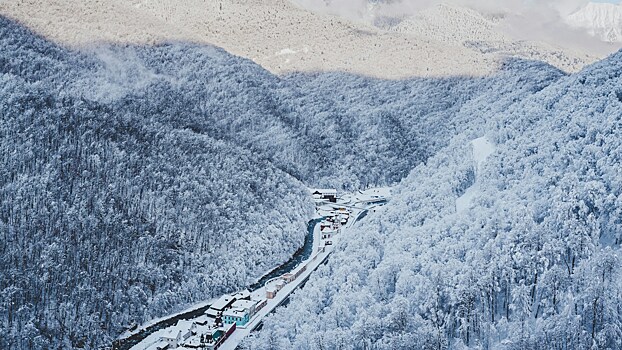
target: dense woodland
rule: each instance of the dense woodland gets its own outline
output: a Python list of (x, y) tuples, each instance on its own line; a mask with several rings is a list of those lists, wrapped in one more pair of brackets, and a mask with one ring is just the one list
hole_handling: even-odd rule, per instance
[[(312, 210), (306, 186), (332, 186), (346, 190), (400, 182), (395, 198), (383, 214), (369, 215), (364, 226), (344, 237), (338, 253), (285, 308), (265, 323), (265, 332), (247, 346), (258, 348), (413, 348), (473, 347), (505, 344), (509, 349), (567, 340), (557, 348), (614, 346), (619, 325), (616, 280), (620, 223), (619, 176), (615, 171), (619, 116), (619, 64), (614, 59), (580, 75), (566, 77), (555, 68), (536, 62), (509, 61), (496, 76), (481, 78), (416, 79), (389, 81), (336, 73), (294, 74), (278, 78), (251, 62), (215, 48), (180, 43), (146, 47), (121, 46), (95, 47), (76, 52), (50, 43), (9, 20), (0, 18), (0, 319), (0, 349), (94, 349), (109, 345), (127, 326), (177, 311), (188, 305), (248, 285), (272, 267), (286, 260), (302, 243)], [(485, 134), (499, 147), (478, 178), (485, 186), (474, 210), (456, 215), (454, 201), (473, 182), (468, 142)], [(604, 275), (588, 272), (601, 265), (611, 266)], [(593, 294), (579, 294), (587, 285)], [(295, 313), (294, 328), (286, 322)]]
[[(245, 345), (251, 349), (536, 349), (622, 349), (622, 272), (620, 244), (622, 240), (622, 180), (620, 164), (622, 155), (622, 52), (577, 74), (551, 80), (549, 87), (503, 107), (493, 100), (486, 101), (489, 111), (480, 111), (470, 103), (457, 114), (472, 121), (424, 164), (418, 166), (395, 188), (394, 197), (387, 206), (370, 215), (342, 238), (328, 264), (314, 274), (303, 290), (296, 293), (287, 307), (265, 321), (263, 331)], [(479, 169), (474, 163), (470, 141), (483, 136), (495, 143), (495, 150)], [(456, 199), (477, 183), (479, 190), (468, 210), (457, 212)]]
[[(175, 120), (175, 108), (182, 109), (186, 101), (165, 94), (151, 105), (147, 94), (158, 90), (158, 82), (133, 93), (114, 90), (113, 84), (92, 87), (110, 89), (109, 102), (84, 97), (92, 91), (68, 86), (87, 75), (97, 74), (96, 61), (60, 50), (3, 20), (1, 37), (0, 114), (0, 235), (0, 349), (46, 349), (97, 348), (107, 345), (130, 324), (149, 320), (188, 305), (250, 284), (263, 273), (284, 261), (302, 244), (306, 231), (306, 221), (312, 213), (307, 190), (302, 183), (280, 170), (254, 151), (195, 130), (182, 120)], [(82, 66), (85, 72), (73, 71)]]

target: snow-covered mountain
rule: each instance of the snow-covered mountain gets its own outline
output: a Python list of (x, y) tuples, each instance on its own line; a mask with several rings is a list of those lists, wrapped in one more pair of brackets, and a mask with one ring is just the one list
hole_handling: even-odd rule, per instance
[[(210, 46), (179, 44), (148, 46), (100, 46), (85, 52), (60, 47), (3, 18), (0, 22), (0, 126), (0, 161), (4, 176), (0, 177), (0, 228), (7, 238), (0, 241), (0, 331), (0, 349), (42, 349), (59, 347), (95, 349), (107, 344), (130, 323), (146, 321), (194, 302), (246, 285), (299, 246), (308, 207), (303, 184), (354, 188), (395, 183), (407, 176), (411, 169), (428, 164), (428, 175), (412, 180), (419, 186), (433, 180), (428, 189), (439, 189), (438, 197), (422, 196), (415, 202), (425, 204), (424, 198), (443, 201), (447, 211), (454, 195), (467, 193), (472, 162), (460, 163), (457, 172), (435, 173), (447, 157), (435, 155), (467, 130), (483, 130), (522, 120), (507, 110), (566, 76), (547, 63), (510, 60), (496, 74), (485, 77), (419, 78), (395, 80), (377, 79), (346, 73), (297, 73), (278, 78), (255, 63)], [(487, 188), (485, 163), (478, 174), (476, 195)], [(401, 215), (422, 218), (431, 207)], [(404, 187), (402, 200), (409, 201), (410, 188)], [(494, 116), (489, 128), (482, 125), (486, 116)], [(465, 211), (479, 199), (473, 198), (463, 206)], [(517, 130), (509, 128), (499, 131), (499, 135)]]
[(374, 15), (386, 2), (373, 1), (356, 12), (362, 20), (343, 15), (339, 16), (310, 5), (323, 1), (255, 0), (244, 1), (228, 0), (215, 1), (193, 0), (182, 1), (164, 0), (112, 0), (103, 2), (92, 0), (67, 0), (38, 2), (8, 1), (0, 2), (0, 13), (18, 20), (57, 42), (74, 47), (90, 46), (94, 42), (124, 43), (140, 45), (179, 40), (217, 45), (236, 55), (248, 58), (274, 73), (279, 74), (301, 71), (341, 71), (383, 78), (400, 78), (416, 76), (433, 76), (482, 75), (492, 73), (498, 69), (500, 59), (509, 56), (543, 60), (566, 71), (575, 71), (598, 59), (598, 55), (557, 44), (544, 44), (534, 40), (509, 40), (494, 23), (494, 18), (486, 18), (475, 11), (455, 5), (435, 7), (395, 28), (396, 15), (380, 18)]
[(439, 4), (416, 11), (414, 15), (410, 15), (402, 18), (398, 21), (390, 22), (384, 26), (388, 31), (397, 32), (429, 39), (448, 45), (462, 46), (478, 52), (482, 56), (492, 60), (496, 57), (515, 57), (543, 61), (567, 71), (575, 71), (581, 69), (589, 59), (582, 49), (575, 47), (564, 47), (545, 41), (526, 40), (521, 37), (515, 37), (508, 33), (506, 19), (511, 14), (505, 13), (490, 14), (467, 7), (450, 4)]
[(600, 38), (604, 41), (611, 42), (622, 42), (622, 4), (600, 3), (589, 2), (586, 6), (571, 14), (566, 19), (567, 23), (575, 27), (587, 29), (590, 34)]
[[(1, 1), (0, 31), (0, 350), (103, 349), (130, 324), (145, 322), (203, 300), (247, 286), (300, 247), (312, 208), (307, 188), (314, 185), (356, 189), (379, 185), (395, 185), (394, 198), (341, 237), (334, 254), (246, 345), (260, 349), (619, 349), (622, 345), (622, 174), (622, 52), (569, 75), (595, 58), (563, 47), (512, 38), (498, 26), (502, 19), (459, 6), (439, 5), (408, 16), (371, 16), (370, 23), (302, 8), (284, 0), (149, 0)], [(373, 14), (383, 1), (372, 1), (363, 9)]]

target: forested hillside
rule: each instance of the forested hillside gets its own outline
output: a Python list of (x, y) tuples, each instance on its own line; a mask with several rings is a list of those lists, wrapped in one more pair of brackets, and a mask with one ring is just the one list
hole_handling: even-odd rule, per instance
[[(287, 259), (302, 243), (311, 208), (306, 186), (360, 187), (389, 184), (400, 180), (413, 169), (430, 169), (442, 156), (429, 158), (447, 146), (457, 132), (484, 126), (488, 116), (505, 115), (507, 109), (563, 77), (558, 70), (541, 63), (511, 61), (496, 76), (484, 78), (418, 79), (388, 81), (335, 73), (273, 76), (250, 61), (235, 57), (218, 48), (179, 43), (148, 47), (100, 46), (77, 52), (53, 44), (6, 19), (0, 20), (0, 295), (0, 349), (92, 349), (107, 345), (131, 322), (143, 322), (219, 294), (246, 286), (272, 267)], [(412, 173), (406, 184), (416, 182)]]
[[(478, 104), (467, 104), (456, 117), (472, 120), (447, 145), (408, 175), (395, 189), (392, 201), (383, 209), (367, 216), (365, 224), (347, 232), (327, 265), (314, 274), (303, 290), (293, 296), (290, 304), (265, 321), (260, 335), (246, 344), (253, 349), (541, 349), (618, 349), (622, 347), (622, 267), (620, 263), (622, 235), (622, 177), (619, 172), (622, 152), (622, 52), (575, 75), (563, 77), (537, 93), (501, 107), (494, 99), (486, 102), (489, 110), (478, 110)], [(470, 141), (484, 137), (492, 143), (492, 154), (478, 165), (475, 160), (479, 155)], [(458, 211), (457, 200), (467, 193), (474, 193), (466, 209)]]
[[(0, 327), (2, 335), (1, 349), (95, 348), (107, 344), (131, 322), (143, 322), (187, 304), (245, 286), (278, 263), (283, 261), (302, 244), (310, 211), (307, 190), (303, 185), (249, 150), (192, 129), (182, 121), (174, 120), (174, 110), (166, 110), (166, 94), (151, 104), (149, 97), (129, 92), (114, 96), (115, 85), (108, 86), (107, 103), (78, 96), (67, 86), (84, 74), (98, 74), (97, 67), (88, 58), (63, 51), (3, 21), (0, 74), (0, 162), (0, 269)], [(155, 84), (145, 84), (143, 94), (158, 89)], [(170, 95), (170, 108), (183, 106)]]

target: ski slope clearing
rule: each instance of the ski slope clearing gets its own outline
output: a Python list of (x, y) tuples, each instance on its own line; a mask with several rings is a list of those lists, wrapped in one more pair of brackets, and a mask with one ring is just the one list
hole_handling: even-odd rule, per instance
[(472, 157), (474, 161), (474, 183), (466, 189), (463, 195), (456, 199), (456, 212), (460, 213), (469, 208), (474, 197), (480, 193), (480, 183), (478, 180), (478, 176), (483, 164), (490, 155), (494, 152), (495, 148), (493, 144), (485, 137), (480, 137), (470, 142), (472, 149)]

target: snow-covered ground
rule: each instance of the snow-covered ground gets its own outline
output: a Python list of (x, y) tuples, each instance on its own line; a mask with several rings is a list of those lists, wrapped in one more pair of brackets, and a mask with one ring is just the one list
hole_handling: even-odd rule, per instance
[(481, 137), (476, 139), (471, 142), (473, 158), (476, 164), (476, 175), (481, 168), (482, 164), (495, 150), (495, 146), (485, 137)]
[[(561, 48), (547, 40), (538, 42), (513, 36), (508, 29), (508, 25), (500, 15), (496, 16), (487, 15), (470, 8), (451, 4), (444, 3), (417, 11), (415, 15), (405, 18), (396, 25), (387, 28), (388, 30), (415, 35), (431, 39), (449, 45), (464, 45), (478, 51), (485, 57), (509, 56), (544, 61), (567, 71), (574, 71), (583, 67), (585, 58), (577, 59), (584, 50), (576, 47)], [(590, 51), (584, 51), (591, 55), (595, 54)]]
[(456, 199), (456, 212), (460, 213), (469, 208), (474, 197), (480, 193), (480, 183), (478, 180), (478, 175), (483, 164), (486, 160), (495, 150), (495, 146), (485, 137), (481, 137), (471, 141), (472, 154), (475, 170), (475, 182), (465, 191), (463, 195)]

